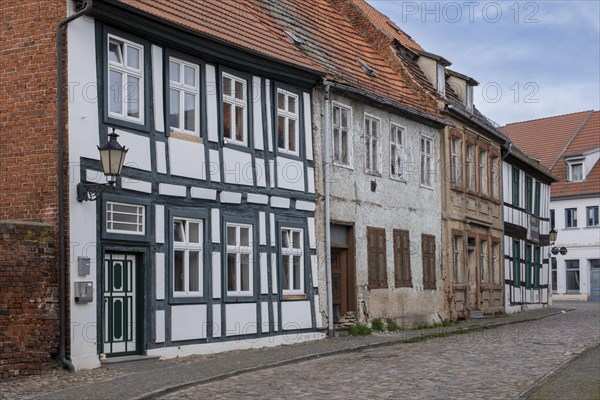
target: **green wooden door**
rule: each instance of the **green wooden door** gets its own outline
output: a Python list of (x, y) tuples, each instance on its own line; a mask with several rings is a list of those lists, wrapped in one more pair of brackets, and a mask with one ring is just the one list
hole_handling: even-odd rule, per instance
[(137, 309), (138, 305), (137, 292), (137, 256), (133, 254), (106, 254), (104, 265), (103, 300), (103, 318), (104, 322), (103, 337), (103, 351), (108, 357), (138, 354), (138, 334), (137, 329), (139, 329)]

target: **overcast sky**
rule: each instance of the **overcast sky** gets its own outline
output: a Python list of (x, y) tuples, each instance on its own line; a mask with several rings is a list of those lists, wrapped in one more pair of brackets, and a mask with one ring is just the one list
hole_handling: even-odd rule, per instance
[(500, 124), (600, 108), (600, 0), (574, 1), (556, 1), (552, 0), (534, 1), (425, 1), (367, 0), (370, 4), (390, 18), (427, 51), (440, 55), (452, 62), (451, 69), (470, 76), (480, 83), (475, 92), (475, 105), (489, 118)]

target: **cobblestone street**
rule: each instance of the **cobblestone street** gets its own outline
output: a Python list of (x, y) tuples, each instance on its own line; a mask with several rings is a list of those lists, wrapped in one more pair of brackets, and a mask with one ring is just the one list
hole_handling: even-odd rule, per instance
[(163, 399), (199, 399), (284, 398), (288, 399), (309, 398), (421, 398), (425, 399), (466, 398), (516, 398), (540, 379), (585, 350), (600, 342), (600, 303), (579, 303), (571, 304), (576, 310), (534, 322), (505, 326), (490, 330), (437, 338), (409, 344), (404, 344), (329, 357), (301, 363), (253, 372), (211, 383), (200, 385), (171, 394)]

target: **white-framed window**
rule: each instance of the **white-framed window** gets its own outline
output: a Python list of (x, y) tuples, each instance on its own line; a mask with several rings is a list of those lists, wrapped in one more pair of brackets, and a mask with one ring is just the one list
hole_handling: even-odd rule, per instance
[(106, 204), (106, 231), (109, 233), (117, 233), (139, 235), (145, 235), (145, 206), (141, 205), (128, 204), (108, 201)]
[(421, 155), (420, 159), (421, 181), (421, 185), (424, 185), (430, 187), (432, 186), (432, 174), (434, 173), (433, 158), (433, 140), (427, 136), (421, 135), (420, 140), (420, 151)]
[(445, 95), (445, 71), (444, 66), (438, 63), (437, 66), (437, 88), (438, 92), (442, 95)]
[(226, 261), (227, 271), (227, 294), (230, 296), (251, 296), (253, 293), (253, 253), (252, 226), (243, 224), (227, 223), (226, 228), (227, 257)]
[(380, 120), (374, 117), (365, 114), (364, 124), (365, 122), (365, 168), (367, 173), (377, 174), (381, 174), (380, 165), (380, 155), (381, 151), (380, 146)]
[(454, 283), (459, 284), (463, 282), (462, 272), (462, 260), (463, 244), (463, 240), (461, 236), (453, 236), (453, 263)]
[(144, 49), (142, 45), (108, 34), (108, 115), (112, 117), (138, 123), (143, 123), (144, 117)]
[(471, 144), (467, 144), (466, 158), (467, 176), (467, 189), (474, 191), (475, 189), (475, 145)]
[(586, 207), (586, 215), (587, 227), (597, 227), (600, 225), (599, 222), (599, 206), (590, 206)]
[(451, 140), (451, 182), (456, 185), (462, 185), (462, 142), (460, 138), (454, 137)]
[(282, 288), (283, 294), (304, 294), (304, 288), (303, 243), (303, 229), (281, 228), (281, 255), (282, 259), (281, 264)]
[(565, 228), (573, 228), (577, 227), (577, 208), (569, 208), (565, 209)]
[(488, 254), (488, 250), (487, 241), (480, 241), (480, 277), (481, 283), (489, 283), (489, 273)]
[(396, 179), (405, 180), (404, 168), (405, 160), (405, 149), (404, 145), (405, 135), (405, 130), (401, 127), (391, 123), (390, 130), (390, 174), (391, 178)]
[(299, 154), (299, 114), (298, 110), (299, 104), (299, 99), (297, 95), (279, 88), (277, 94), (277, 101), (278, 145), (279, 150), (295, 154)]
[(472, 85), (467, 85), (466, 94), (466, 106), (469, 111), (472, 111), (473, 109), (473, 99), (474, 89)]
[(351, 124), (352, 112), (351, 108), (335, 103), (332, 105), (333, 116), (332, 120), (333, 142), (333, 159), (334, 163), (352, 168), (352, 145)]
[(200, 97), (199, 86), (199, 66), (195, 64), (191, 63), (171, 57), (169, 61), (169, 78), (170, 82), (169, 95), (169, 126), (173, 130), (196, 134), (199, 134), (199, 101)]
[(484, 150), (479, 150), (479, 189), (481, 194), (488, 195), (488, 153)]
[(224, 139), (238, 144), (247, 145), (248, 141), (247, 82), (246, 80), (227, 73), (223, 73), (222, 78), (222, 86), (223, 92), (222, 96), (223, 116), (223, 127)]
[(584, 179), (584, 166), (582, 162), (577, 162), (579, 163), (570, 163), (569, 166), (569, 181), (577, 182), (578, 181), (583, 181)]
[(203, 290), (203, 258), (202, 253), (203, 233), (203, 221), (201, 220), (174, 218), (172, 227), (173, 231), (173, 293), (174, 297), (193, 296), (202, 296)]
[(500, 279), (499, 276), (500, 276), (499, 263), (500, 258), (499, 253), (499, 244), (497, 243), (493, 243), (492, 246), (492, 252), (491, 275), (491, 283), (495, 284), (499, 284)]

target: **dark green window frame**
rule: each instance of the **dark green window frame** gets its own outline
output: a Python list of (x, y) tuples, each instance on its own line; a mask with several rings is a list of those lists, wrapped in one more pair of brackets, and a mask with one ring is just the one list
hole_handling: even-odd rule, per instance
[(541, 248), (538, 246), (534, 246), (534, 269), (533, 284), (536, 289), (540, 287), (540, 274), (542, 266), (541, 263)]
[(527, 212), (532, 212), (533, 198), (533, 182), (532, 177), (529, 176), (525, 176), (525, 208)]
[(538, 180), (535, 183), (535, 187), (534, 208), (534, 213), (536, 216), (540, 216), (541, 206), (541, 184)]
[(520, 276), (521, 271), (520, 246), (520, 240), (514, 240), (513, 243), (513, 283), (515, 287), (521, 286), (521, 274)]
[(519, 206), (519, 200), (520, 196), (519, 187), (520, 178), (519, 176), (520, 172), (517, 168), (513, 167), (512, 170), (512, 204), (515, 206)]
[(525, 248), (525, 264), (526, 272), (525, 287), (527, 288), (531, 288), (532, 284), (532, 279), (531, 281), (532, 275), (532, 246), (530, 245), (526, 245)]

